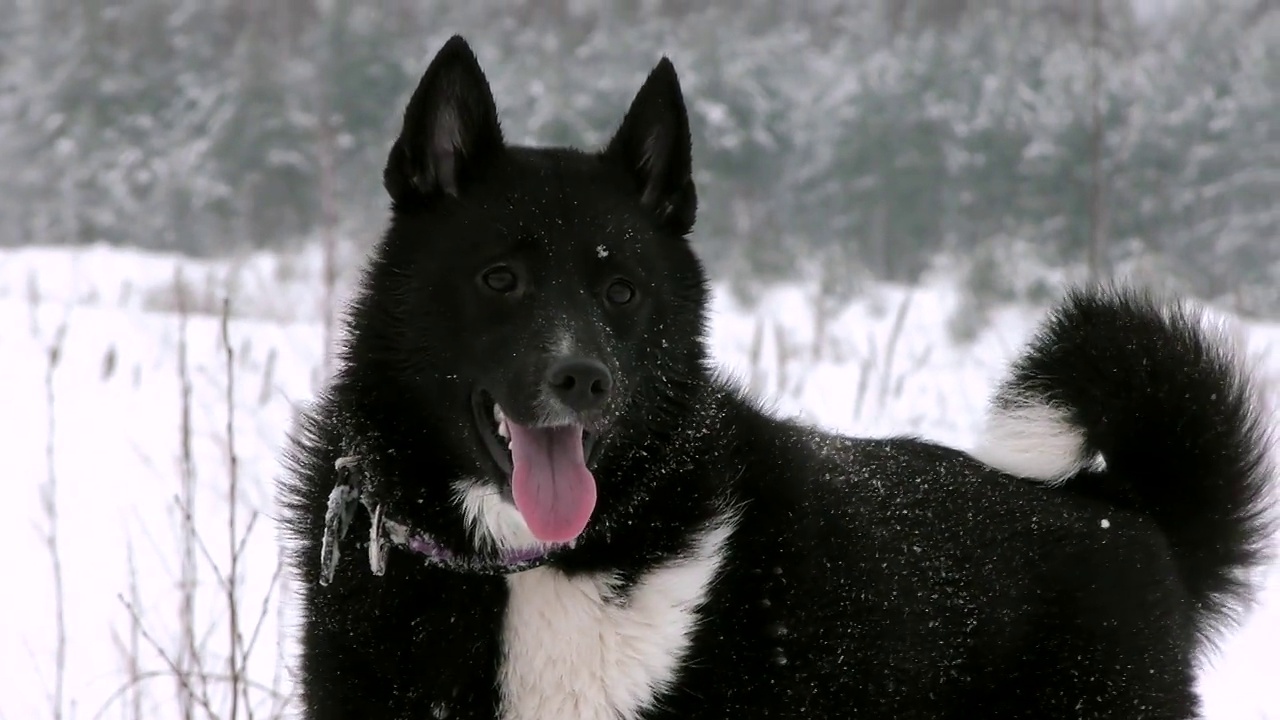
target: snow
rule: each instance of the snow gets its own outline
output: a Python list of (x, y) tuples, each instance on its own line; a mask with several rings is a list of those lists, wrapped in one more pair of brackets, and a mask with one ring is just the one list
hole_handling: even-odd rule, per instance
[[(0, 366), (6, 381), (0, 397), (0, 454), (6, 458), (6, 521), (0, 524), (0, 545), (9, 550), (0, 644), (5, 650), (0, 682), (0, 719), (48, 716), (54, 677), (54, 587), (43, 537), (42, 487), (49, 476), (46, 389), (49, 349), (63, 326), (65, 335), (53, 373), (53, 456), (68, 641), (65, 686), (70, 718), (121, 717), (130, 698), (126, 658), (132, 645), (140, 657), (139, 702), (147, 715), (174, 717), (175, 683), (142, 633), (131, 633), (127, 600), (135, 606), (145, 630), (171, 657), (179, 657), (180, 512), (182, 382), (177, 355), (182, 328), (173, 310), (175, 270), (202, 299), (186, 324), (192, 456), (197, 488), (192, 515), (202, 538), (195, 621), (214, 707), (227, 700), (215, 676), (226, 669), (228, 607), (211, 562), (226, 570), (231, 541), (227, 526), (229, 460), (225, 427), (227, 362), (216, 311), (228, 283), (235, 291), (230, 332), (233, 354), (239, 535), (249, 528), (239, 574), (241, 622), (255, 639), (247, 656), (255, 715), (266, 715), (283, 701), (270, 688), (288, 692), (291, 615), (289, 577), (279, 577), (271, 485), (280, 472), (279, 450), (298, 402), (309, 398), (321, 374), (323, 342), (318, 258), (308, 253), (290, 257), (261, 254), (229, 262), (197, 261), (127, 250), (31, 248), (0, 253)], [(952, 343), (947, 326), (960, 298), (954, 286), (939, 281), (919, 288), (876, 285), (829, 318), (815, 317), (812, 289), (788, 285), (768, 291), (750, 311), (718, 291), (713, 320), (714, 350), (729, 373), (768, 398), (776, 410), (844, 431), (876, 435), (906, 431), (967, 448), (974, 441), (982, 411), (1005, 362), (1030, 332), (1042, 309), (1003, 305), (992, 312), (990, 325), (969, 345)], [(1210, 720), (1280, 717), (1280, 693), (1272, 677), (1280, 662), (1280, 570), (1271, 569), (1261, 606), (1208, 663), (1201, 680)], [(1251, 323), (1247, 340), (1273, 378), (1280, 374), (1280, 325)]]

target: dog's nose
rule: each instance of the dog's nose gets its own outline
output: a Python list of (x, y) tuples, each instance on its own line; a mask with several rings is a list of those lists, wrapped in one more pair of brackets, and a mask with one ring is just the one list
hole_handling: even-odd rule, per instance
[(547, 375), (547, 381), (557, 399), (569, 408), (577, 412), (586, 412), (600, 409), (607, 399), (612, 387), (612, 377), (607, 367), (595, 360), (583, 358), (566, 358), (553, 363)]

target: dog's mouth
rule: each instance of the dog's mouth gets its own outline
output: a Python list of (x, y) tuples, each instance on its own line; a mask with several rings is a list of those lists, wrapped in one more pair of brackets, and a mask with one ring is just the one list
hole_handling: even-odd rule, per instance
[(565, 543), (576, 539), (584, 529), (592, 514), (596, 500), (596, 483), (589, 466), (594, 463), (598, 437), (579, 424), (548, 426), (523, 425), (508, 417), (488, 392), (478, 391), (473, 394), (473, 410), (476, 427), (492, 460), (509, 481), (514, 503), (535, 538), (545, 543)]

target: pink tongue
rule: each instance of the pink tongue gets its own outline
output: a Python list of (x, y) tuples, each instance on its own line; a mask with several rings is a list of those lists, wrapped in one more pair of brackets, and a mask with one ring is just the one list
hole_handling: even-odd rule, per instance
[(582, 446), (583, 429), (578, 426), (532, 429), (507, 420), (509, 443), (513, 462), (512, 485), (514, 502), (533, 535), (542, 542), (555, 543), (572, 541), (583, 531), (593, 511), (596, 500), (596, 484), (593, 476), (586, 466)]

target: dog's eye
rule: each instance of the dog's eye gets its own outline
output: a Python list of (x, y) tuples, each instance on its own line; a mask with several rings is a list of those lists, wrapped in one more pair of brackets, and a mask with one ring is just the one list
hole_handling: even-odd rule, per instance
[(611, 304), (618, 305), (624, 305), (632, 301), (635, 295), (635, 289), (630, 283), (624, 280), (616, 280), (610, 284), (606, 290), (606, 298)]
[(504, 266), (498, 266), (489, 269), (483, 274), (482, 279), (485, 286), (491, 290), (500, 293), (509, 293), (516, 290), (518, 283), (518, 279), (515, 273), (511, 268)]

